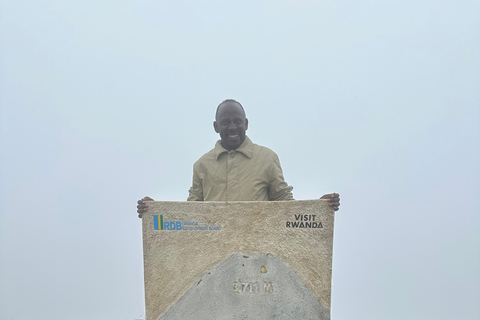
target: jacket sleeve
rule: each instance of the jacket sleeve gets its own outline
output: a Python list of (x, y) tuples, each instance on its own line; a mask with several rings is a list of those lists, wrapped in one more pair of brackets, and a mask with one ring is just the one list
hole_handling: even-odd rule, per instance
[(268, 193), (268, 197), (269, 201), (279, 201), (294, 200), (292, 192), (293, 188), (286, 183), (284, 179), (283, 173), (278, 156), (275, 153), (273, 161), (269, 169), (268, 176), (269, 176)]
[(198, 170), (196, 164), (194, 166), (193, 172), (192, 185), (190, 189), (189, 190), (189, 195), (187, 199), (187, 201), (204, 201), (203, 195), (203, 191), (202, 182), (198, 174)]

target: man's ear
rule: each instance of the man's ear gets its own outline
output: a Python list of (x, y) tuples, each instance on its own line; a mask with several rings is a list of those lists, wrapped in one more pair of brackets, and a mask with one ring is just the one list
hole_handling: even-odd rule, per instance
[(248, 120), (246, 117), (245, 122), (245, 130), (248, 130)]
[(214, 129), (216, 133), (219, 133), (219, 129), (216, 121), (213, 122)]

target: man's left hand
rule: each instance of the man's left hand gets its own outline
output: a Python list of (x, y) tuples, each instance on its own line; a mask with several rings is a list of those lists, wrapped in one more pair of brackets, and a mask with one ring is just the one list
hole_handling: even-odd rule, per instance
[(339, 210), (340, 202), (340, 198), (338, 193), (333, 193), (331, 194), (327, 194), (322, 196), (320, 199), (323, 199), (328, 200), (328, 204), (332, 207), (334, 211), (338, 211)]

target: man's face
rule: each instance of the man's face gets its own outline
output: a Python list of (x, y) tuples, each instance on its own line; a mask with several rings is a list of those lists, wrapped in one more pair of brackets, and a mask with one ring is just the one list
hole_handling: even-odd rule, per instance
[(222, 146), (228, 150), (236, 149), (245, 141), (245, 133), (248, 128), (248, 119), (246, 119), (244, 111), (238, 103), (234, 102), (224, 102), (219, 108), (214, 125), (215, 131), (220, 134)]

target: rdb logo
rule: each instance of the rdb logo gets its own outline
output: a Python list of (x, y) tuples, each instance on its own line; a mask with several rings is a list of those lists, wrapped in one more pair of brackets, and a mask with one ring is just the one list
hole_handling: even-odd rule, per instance
[(157, 230), (180, 230), (182, 229), (182, 225), (181, 222), (171, 222), (163, 221), (163, 215), (155, 215), (153, 216), (154, 220), (154, 229)]

